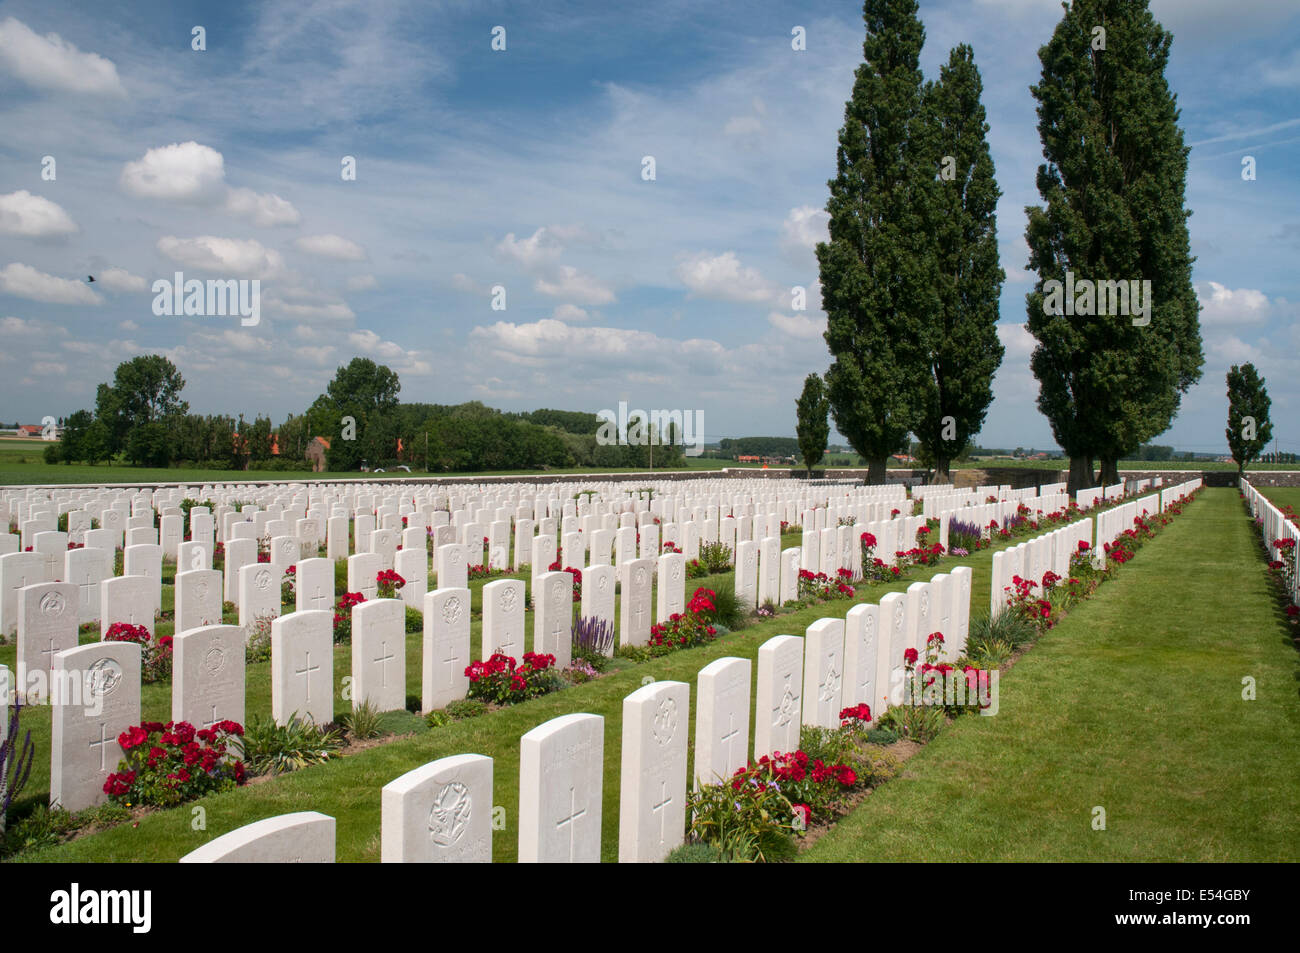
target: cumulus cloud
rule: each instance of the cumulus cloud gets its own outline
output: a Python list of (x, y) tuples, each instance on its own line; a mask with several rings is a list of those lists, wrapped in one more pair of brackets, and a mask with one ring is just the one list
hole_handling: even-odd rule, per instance
[(828, 226), (829, 214), (823, 209), (806, 205), (790, 209), (782, 225), (781, 234), (781, 244), (784, 251), (789, 252), (815, 249), (817, 244), (829, 240)]
[(598, 305), (611, 303), (616, 299), (613, 290), (593, 276), (580, 272), (576, 267), (564, 265), (559, 267), (553, 279), (538, 278), (535, 283), (535, 288), (538, 292), (554, 297), (568, 298), (586, 305)]
[(375, 275), (367, 274), (349, 277), (346, 283), (347, 288), (352, 291), (358, 291), (371, 290), (375, 289), (378, 285)]
[(822, 316), (797, 313), (789, 314), (772, 310), (768, 316), (768, 323), (782, 333), (794, 337), (808, 339), (821, 338), (826, 328), (826, 321)]
[(165, 236), (157, 241), (157, 248), (162, 254), (181, 265), (201, 271), (238, 277), (265, 278), (281, 274), (284, 270), (283, 259), (279, 252), (265, 247), (254, 239), (243, 240), (206, 236), (184, 239), (173, 236)]
[(432, 373), (432, 367), (419, 352), (409, 350), (395, 342), (382, 339), (376, 332), (368, 329), (359, 329), (348, 334), (347, 340), (350, 347), (360, 354), (375, 358), (387, 364), (400, 374), (426, 375)]
[(366, 251), (359, 245), (334, 233), (300, 237), (294, 243), (299, 250), (318, 257), (343, 261), (361, 261), (366, 259)]
[(705, 252), (695, 254), (680, 262), (676, 270), (677, 276), (695, 297), (742, 302), (762, 302), (772, 300), (779, 291), (753, 267), (743, 267), (734, 252), (729, 251), (715, 257)]
[(1250, 325), (1262, 323), (1268, 319), (1271, 309), (1268, 297), (1261, 291), (1254, 289), (1230, 289), (1216, 281), (1197, 283), (1195, 288), (1201, 307), (1200, 322), (1206, 325)]
[(216, 201), (225, 194), (223, 155), (216, 150), (191, 140), (148, 150), (141, 159), (127, 162), (124, 166), (119, 179), (120, 187), (133, 196), (176, 201), (197, 202)]
[(230, 188), (226, 195), (224, 206), (228, 213), (245, 219), (259, 227), (270, 227), (295, 225), (300, 222), (301, 216), (297, 209), (288, 201), (273, 193), (259, 193), (247, 188)]
[[(553, 234), (544, 226), (538, 228), (531, 237), (517, 240), (513, 232), (509, 233), (496, 246), (497, 253), (503, 257), (518, 262), (528, 269), (533, 270), (554, 264), (564, 249), (557, 236)], [(559, 230), (563, 234), (574, 236), (578, 234), (571, 226)]]
[(19, 20), (9, 17), (0, 23), (0, 64), (16, 77), (33, 87), (67, 92), (117, 96), (126, 96), (114, 63), (94, 53), (83, 52), (54, 32), (40, 36)]
[(719, 342), (705, 339), (674, 340), (661, 337), (651, 332), (621, 328), (597, 327), (572, 327), (564, 322), (549, 318), (530, 323), (499, 322), (474, 328), (470, 333), (471, 342), (486, 347), (499, 359), (528, 366), (544, 366), (560, 362), (571, 370), (582, 366), (582, 376), (625, 377), (629, 366), (643, 373), (652, 365), (671, 369), (675, 372), (717, 372), (727, 351)]
[(0, 233), (36, 238), (64, 236), (78, 232), (78, 227), (62, 207), (43, 197), (24, 190), (17, 191), (0, 196)]
[(186, 203), (221, 206), (227, 213), (246, 220), (259, 227), (273, 227), (299, 224), (302, 216), (292, 204), (275, 193), (259, 193), (249, 188), (228, 186), (225, 181), (224, 158), (219, 151), (193, 140), (150, 149), (140, 159), (125, 163), (119, 179), (119, 186), (132, 196)]
[(133, 292), (142, 292), (147, 290), (148, 284), (144, 278), (133, 274), (124, 269), (116, 267), (109, 267), (99, 272), (96, 281), (103, 283), (106, 288), (116, 291)]
[(1024, 323), (1019, 324), (997, 324), (996, 328), (999, 338), (1005, 349), (1004, 364), (1021, 363), (1027, 364), (1029, 358), (1037, 342)]
[(584, 309), (568, 303), (564, 303), (557, 306), (554, 311), (552, 317), (557, 320), (569, 322), (581, 322), (588, 319), (589, 313)]
[(65, 279), (47, 274), (25, 264), (14, 262), (0, 270), (0, 291), (33, 300), (59, 304), (101, 304), (104, 300), (81, 281)]

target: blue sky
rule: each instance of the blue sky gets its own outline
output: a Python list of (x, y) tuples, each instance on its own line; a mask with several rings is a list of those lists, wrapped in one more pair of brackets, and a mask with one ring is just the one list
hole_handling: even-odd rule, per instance
[[(0, 420), (31, 422), (93, 405), (95, 386), (139, 352), (164, 353), (180, 367), (194, 412), (300, 413), (353, 355), (366, 355), (400, 372), (403, 399), (447, 403), (476, 399), (506, 409), (701, 408), (707, 436), (794, 433), (794, 401), (805, 375), (828, 367), (812, 245), (824, 233), (826, 184), (863, 37), (859, 2), (613, 5), (601, 3), (139, 3), (123, 8), (43, 1), (0, 3), (0, 378)], [(1300, 450), (1300, 287), (1294, 262), (1300, 246), (1300, 5), (1290, 0), (1152, 0), (1152, 12), (1175, 36), (1168, 75), (1191, 151), (1187, 198), (1206, 356), (1204, 376), (1162, 442), (1205, 452), (1224, 450), (1224, 374), (1229, 364), (1252, 360), (1268, 380), (1281, 447)], [(1061, 15), (1055, 0), (922, 0), (927, 79), (959, 41), (972, 44), (982, 74), (1001, 199), (998, 224), (1005, 282), (1000, 331), (1007, 350), (980, 443), (1050, 447), (1050, 427), (1037, 411), (1024, 320), (1024, 206), (1038, 202), (1033, 175), (1042, 157), (1029, 85), (1039, 78), (1037, 52)], [(151, 284), (180, 270), (188, 277), (261, 278), (262, 323), (242, 328), (237, 317), (155, 317)], [(809, 287), (809, 310), (791, 310), (790, 288)], [(357, 158), (357, 180), (341, 180), (342, 156)], [(807, 51), (790, 49), (793, 26), (807, 29)], [(1257, 180), (1241, 180), (1242, 156), (1255, 156)], [(491, 310), (490, 288), (506, 288), (506, 310)], [(192, 26), (205, 27), (207, 50), (191, 50)], [(506, 51), (490, 49), (495, 25), (506, 27)], [(55, 157), (57, 179), (42, 180), (42, 157)], [(656, 180), (641, 179), (644, 155), (656, 158)]]

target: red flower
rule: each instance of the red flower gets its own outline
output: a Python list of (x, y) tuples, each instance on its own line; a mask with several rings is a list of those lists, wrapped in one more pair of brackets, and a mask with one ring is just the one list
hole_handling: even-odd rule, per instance
[(915, 664), (918, 657), (917, 649), (908, 647), (905, 651), (904, 654), (905, 663), (910, 664)]

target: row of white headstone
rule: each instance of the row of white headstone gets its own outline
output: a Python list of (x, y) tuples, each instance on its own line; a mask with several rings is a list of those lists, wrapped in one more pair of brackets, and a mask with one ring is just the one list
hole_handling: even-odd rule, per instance
[[(731, 657), (714, 660), (698, 673), (694, 747), (694, 786), (723, 782), (748, 763), (753, 720), (753, 757), (797, 750), (802, 725), (838, 727), (840, 710), (861, 703), (888, 705), (887, 683), (901, 692), (904, 650), (923, 646), (931, 624), (947, 623), (953, 652), (960, 655), (961, 633), (969, 624), (970, 569), (965, 567), (885, 597), (879, 605), (859, 604), (843, 619), (821, 619), (809, 626), (804, 637), (779, 634), (758, 649), (757, 684), (751, 709), (751, 660)], [(518, 855), (520, 862), (596, 862), (600, 856), (604, 763), (604, 718), (581, 712), (551, 719), (520, 738)], [(642, 687), (624, 699), (622, 715), (618, 853), (620, 862), (658, 862), (683, 842), (686, 819), (690, 685), (663, 680)], [(383, 862), (489, 862), (494, 828), (493, 759), (467, 753), (440, 759), (400, 776), (382, 789), (381, 849)], [(267, 819), (226, 834), (182, 858), (183, 862), (334, 860), (333, 820), (323, 815), (298, 814)]]
[[(1285, 555), (1276, 543), (1281, 540), (1293, 541), (1291, 558), (1295, 559), (1300, 546), (1300, 530), (1289, 520), (1285, 514), (1243, 476), (1239, 482), (1239, 488), (1244, 496), (1252, 519), (1260, 520), (1263, 542), (1270, 561), (1283, 560)], [(1300, 572), (1291, 581), (1292, 590), (1289, 594), (1293, 604), (1300, 604)]]
[(1092, 519), (1084, 518), (993, 554), (991, 574), (990, 617), (996, 617), (1007, 608), (1007, 600), (1016, 577), (1032, 581), (1038, 589), (1035, 595), (1042, 595), (1045, 575), (1049, 570), (1063, 580), (1068, 578), (1071, 558), (1078, 552), (1080, 541), (1092, 546)]

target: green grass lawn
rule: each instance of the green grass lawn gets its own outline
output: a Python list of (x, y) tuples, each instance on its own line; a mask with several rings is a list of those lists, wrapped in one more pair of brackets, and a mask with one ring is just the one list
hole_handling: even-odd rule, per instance
[(1257, 487), (1271, 503), (1280, 508), (1290, 504), (1293, 508), (1300, 507), (1300, 487)]
[[(1294, 861), (1300, 858), (1300, 815), (1294, 804), (1300, 785), (1300, 658), (1267, 576), (1261, 550), (1235, 489), (1208, 489), (1121, 573), (1050, 632), (1002, 679), (999, 714), (962, 718), (908, 762), (904, 774), (872, 794), (799, 859), (809, 861)], [(1106, 831), (1092, 830), (1094, 808), (1106, 809)], [(1255, 679), (1257, 700), (1244, 701), (1242, 679)]]
[[(551, 718), (574, 712), (590, 712), (606, 717), (602, 857), (610, 862), (617, 859), (617, 813), (622, 699), (650, 679), (678, 679), (694, 685), (696, 672), (714, 659), (731, 655), (756, 659), (759, 644), (780, 633), (800, 634), (817, 618), (844, 615), (856, 602), (846, 600), (810, 607), (748, 626), (712, 644), (621, 669), (598, 680), (476, 718), (429, 730), (420, 719), (399, 712), (388, 716), (391, 729), (417, 734), (331, 762), (199, 801), (207, 813), (207, 831), (190, 830), (191, 805), (147, 815), (137, 829), (125, 824), (46, 850), (23, 855), (22, 860), (174, 860), (217, 835), (273, 814), (311, 809), (335, 816), (338, 824), (338, 860), (378, 862), (380, 790), (385, 783), (440, 756), (473, 752), (495, 758), (495, 803), (505, 808), (508, 827), (494, 836), (494, 860), (514, 861), (517, 847), (519, 736)], [(957, 559), (946, 559), (934, 570), (919, 569), (896, 583), (859, 587), (857, 601), (876, 601), (883, 595), (961, 564), (973, 567), (972, 600), (978, 612), (987, 603), (992, 553), (1005, 544)], [(15, 805), (14, 820), (48, 798), (48, 760), (50, 721), (48, 710), (32, 709), (23, 715), (24, 729), (31, 726), (38, 751), (30, 785)], [(247, 666), (246, 714), (268, 716), (270, 711), (269, 662)], [(170, 689), (168, 684), (144, 686), (142, 700), (143, 720), (169, 720)], [(420, 634), (407, 638), (407, 693), (420, 694)], [(335, 648), (335, 688), (350, 671), (350, 646)], [(733, 577), (728, 574), (688, 582), (688, 594), (697, 585), (711, 586)], [(0, 646), (0, 661), (14, 668), (15, 648)], [(474, 617), (471, 648), (478, 655), (481, 621)], [(483, 580), (471, 583), (476, 607)], [(797, 544), (797, 534), (786, 534), (782, 543)], [(528, 615), (526, 633), (531, 646), (532, 616)], [(164, 610), (170, 606), (170, 592), (164, 595)]]

